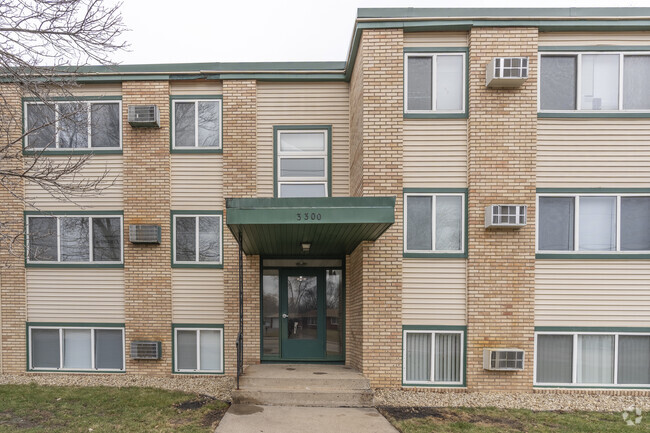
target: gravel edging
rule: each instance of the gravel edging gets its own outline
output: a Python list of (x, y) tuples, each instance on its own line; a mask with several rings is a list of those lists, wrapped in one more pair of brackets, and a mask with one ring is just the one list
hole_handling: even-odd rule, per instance
[(375, 389), (375, 406), (418, 407), (494, 407), (502, 409), (528, 409), (538, 411), (585, 411), (608, 412), (620, 412), (631, 406), (639, 407), (646, 411), (650, 410), (650, 397), (635, 396), (579, 394), (510, 393), (466, 392), (452, 392), (448, 393), (394, 389)]
[(178, 376), (160, 377), (114, 374), (55, 374), (49, 373), (45, 375), (34, 374), (26, 375), (18, 375), (0, 374), (0, 385), (14, 384), (19, 385), (35, 383), (39, 385), (60, 386), (95, 386), (128, 387), (147, 387), (198, 394), (204, 394), (223, 401), (231, 402), (231, 392), (234, 386), (234, 379), (227, 376)]

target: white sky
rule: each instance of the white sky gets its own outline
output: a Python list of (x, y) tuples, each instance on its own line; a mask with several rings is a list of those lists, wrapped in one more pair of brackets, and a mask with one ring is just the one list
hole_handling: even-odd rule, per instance
[(650, 7), (650, 0), (525, 0), (521, 1), (505, 0), (407, 0), (290, 0), (282, 1), (260, 0), (255, 1), (227, 0), (123, 0), (122, 14), (129, 31), (124, 35), (130, 46), (130, 51), (114, 57), (115, 61), (124, 64), (156, 63), (273, 61), (344, 61), (348, 50), (357, 9), (361, 7), (618, 7), (624, 6)]

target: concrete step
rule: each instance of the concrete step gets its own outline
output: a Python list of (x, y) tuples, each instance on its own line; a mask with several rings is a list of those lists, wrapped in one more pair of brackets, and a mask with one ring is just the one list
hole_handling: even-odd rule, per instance
[(370, 389), (369, 381), (361, 376), (359, 377), (343, 379), (326, 377), (298, 377), (290, 379), (269, 377), (250, 376), (244, 375), (240, 378), (240, 388), (248, 389), (275, 388), (307, 389), (332, 390), (346, 389), (365, 390)]
[(276, 388), (272, 389), (242, 389), (233, 391), (232, 396), (233, 404), (271, 405), (276, 406), (297, 406), (320, 407), (373, 407), (373, 395), (372, 390), (300, 390), (289, 388)]

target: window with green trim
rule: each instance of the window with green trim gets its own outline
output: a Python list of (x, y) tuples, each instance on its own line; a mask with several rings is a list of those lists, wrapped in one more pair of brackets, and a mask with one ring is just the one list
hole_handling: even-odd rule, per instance
[(121, 106), (121, 101), (102, 100), (96, 101), (29, 102), (24, 104), (26, 140), (25, 145), (25, 150), (45, 150), (50, 151), (84, 149), (121, 149), (122, 145)]
[(406, 253), (462, 253), (464, 249), (464, 194), (452, 193), (406, 193), (405, 198), (405, 228), (404, 245)]
[(89, 263), (118, 264), (122, 263), (122, 241), (123, 237), (122, 226), (122, 217), (115, 215), (95, 215), (91, 216), (79, 215), (52, 216), (47, 215), (28, 215), (27, 220), (27, 263), (48, 263), (85, 264)]
[(465, 113), (465, 53), (444, 53), (419, 53), (405, 54), (405, 113)]
[(203, 99), (193, 100), (188, 98), (181, 100), (172, 100), (172, 147), (175, 149), (191, 150), (192, 149), (222, 149), (222, 103), (221, 99)]
[(463, 383), (463, 358), (464, 336), (462, 331), (414, 330), (403, 332), (403, 383), (410, 384), (459, 385)]
[(175, 353), (175, 372), (188, 372), (223, 373), (223, 330), (220, 328), (204, 328), (176, 327), (174, 333), (175, 345), (174, 343)]
[(277, 187), (278, 197), (328, 197), (328, 130), (287, 130), (277, 129), (277, 160), (276, 164), (277, 176)]
[(222, 251), (222, 216), (215, 214), (198, 214), (194, 215), (176, 214), (173, 217), (174, 240), (173, 255), (175, 264), (202, 264), (209, 265), (222, 264), (221, 249)]

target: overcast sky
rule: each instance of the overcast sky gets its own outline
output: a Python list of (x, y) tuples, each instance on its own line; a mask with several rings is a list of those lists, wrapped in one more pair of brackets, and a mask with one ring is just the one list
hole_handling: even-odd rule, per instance
[(268, 61), (342, 61), (346, 58), (358, 7), (506, 7), (515, 5), (521, 7), (619, 7), (623, 6), (650, 7), (650, 0), (582, 0), (578, 1), (556, 0), (527, 0), (516, 2), (509, 0), (482, 1), (478, 0), (318, 0), (259, 1), (204, 0), (124, 0), (121, 13), (130, 31), (125, 35), (131, 50), (115, 57), (116, 61), (125, 64), (155, 63)]

